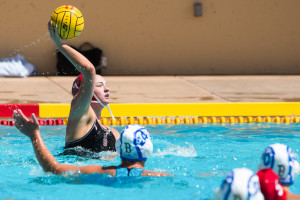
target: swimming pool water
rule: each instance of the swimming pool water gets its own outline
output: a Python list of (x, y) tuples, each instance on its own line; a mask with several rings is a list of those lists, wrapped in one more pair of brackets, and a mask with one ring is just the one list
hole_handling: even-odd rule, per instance
[[(222, 180), (227, 172), (234, 168), (241, 167), (247, 167), (256, 171), (263, 150), (270, 144), (279, 142), (288, 145), (298, 154), (300, 141), (300, 124), (278, 124), (268, 123), (254, 124), (204, 124), (182, 125), (160, 125), (146, 126), (151, 135), (154, 147), (154, 154), (146, 162), (146, 169), (165, 172), (175, 175), (175, 177), (152, 177), (130, 178), (112, 178), (105, 175), (81, 175), (75, 174), (55, 175), (43, 172), (34, 156), (33, 148), (29, 139), (21, 134), (15, 127), (0, 126), (0, 199), (141, 199), (145, 200), (156, 199), (166, 200), (171, 199), (211, 199), (214, 195), (214, 190), (220, 186)], [(120, 164), (120, 158), (106, 160), (92, 159), (74, 156), (60, 156), (59, 153), (63, 151), (64, 142), (65, 126), (42, 126), (41, 130), (45, 143), (59, 162), (79, 165), (98, 164), (107, 166)], [(291, 192), (300, 194), (300, 176), (291, 187)], [(123, 126), (114, 126), (119, 131), (123, 130)], [(112, 155), (104, 152), (107, 156)]]

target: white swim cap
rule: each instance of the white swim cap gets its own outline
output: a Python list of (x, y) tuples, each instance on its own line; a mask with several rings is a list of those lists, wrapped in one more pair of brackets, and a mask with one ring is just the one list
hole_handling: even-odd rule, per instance
[(267, 168), (271, 168), (275, 171), (274, 172), (278, 174), (279, 178), (281, 184), (286, 185), (292, 185), (296, 177), (299, 173), (299, 165), (298, 161), (295, 160), (296, 156), (292, 151), (290, 147), (287, 146), (282, 144), (277, 143), (267, 147), (263, 153), (261, 159), (261, 161), (258, 168), (261, 169)]
[(229, 172), (223, 182), (220, 188), (216, 190), (215, 196), (214, 200), (233, 200), (237, 199), (242, 200), (264, 200), (263, 194), (261, 193), (260, 188), (259, 179), (257, 175), (253, 173), (254, 172), (246, 168), (237, 168)]
[(153, 147), (149, 133), (145, 127), (137, 124), (133, 124), (135, 125), (130, 125), (125, 127), (123, 131), (121, 133), (120, 137), (116, 143), (116, 150), (119, 152), (122, 159), (130, 161), (138, 161), (145, 160), (150, 156), (152, 155)]

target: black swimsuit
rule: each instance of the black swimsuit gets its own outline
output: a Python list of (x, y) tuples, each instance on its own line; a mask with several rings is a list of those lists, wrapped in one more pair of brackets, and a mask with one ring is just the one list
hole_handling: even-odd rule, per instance
[[(96, 119), (92, 127), (88, 133), (84, 136), (81, 138), (71, 142), (66, 142), (65, 145), (65, 149), (68, 149), (62, 154), (67, 155), (82, 155), (82, 149), (81, 151), (76, 148), (74, 150), (74, 147), (81, 147), (85, 149), (86, 150), (98, 153), (104, 151), (116, 151), (115, 147), (115, 143), (116, 141), (114, 136), (111, 130), (107, 128), (107, 129), (102, 128), (100, 124), (97, 119)], [(72, 150), (68, 150), (69, 148), (73, 148)]]

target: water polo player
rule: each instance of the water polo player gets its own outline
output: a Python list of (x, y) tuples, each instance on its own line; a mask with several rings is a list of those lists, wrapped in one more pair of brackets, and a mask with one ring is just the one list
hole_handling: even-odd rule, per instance
[(74, 66), (81, 74), (74, 81), (72, 89), (72, 93), (74, 96), (71, 103), (71, 108), (66, 129), (65, 146), (66, 150), (63, 154), (77, 154), (82, 155), (82, 148), (91, 152), (111, 151), (115, 151), (115, 141), (119, 138), (119, 134), (117, 130), (106, 127), (100, 123), (101, 112), (104, 107), (108, 107), (109, 103), (109, 89), (106, 82), (102, 76), (96, 74), (93, 64), (85, 57), (77, 51), (69, 46), (63, 43), (57, 32), (53, 30), (51, 20), (48, 24), (48, 29), (51, 37), (57, 48)]
[(255, 174), (250, 170), (246, 168), (237, 168), (229, 172), (223, 181), (221, 187), (217, 189), (215, 195), (214, 200), (237, 200), (235, 199), (244, 200), (264, 200), (264, 197), (260, 189), (259, 179), (257, 175)]
[(146, 129), (146, 128), (140, 125), (130, 125), (125, 127), (115, 145), (120, 155), (122, 161), (119, 166), (110, 166), (106, 167), (98, 165), (80, 166), (58, 163), (57, 161), (47, 148), (41, 136), (39, 124), (34, 114), (32, 114), (32, 122), (25, 117), (21, 110), (14, 111), (13, 117), (15, 121), (15, 125), (18, 130), (30, 138), (32, 143), (37, 160), (45, 172), (51, 172), (55, 174), (60, 174), (71, 170), (74, 171), (74, 170), (84, 174), (100, 173), (101, 174), (108, 174), (113, 177), (136, 176), (134, 177), (143, 176), (170, 176), (169, 174), (165, 173), (146, 170), (143, 168), (148, 157), (151, 156), (153, 149), (153, 145), (151, 141), (150, 135)]
[(287, 200), (287, 192), (280, 183), (278, 175), (270, 168), (264, 168), (266, 169), (262, 169), (257, 172), (257, 175), (259, 178), (261, 192), (263, 193), (265, 200)]
[(260, 163), (258, 169), (259, 169), (258, 173), (267, 173), (261, 170), (266, 169), (271, 169), (278, 175), (280, 183), (287, 194), (287, 199), (300, 199), (300, 195), (294, 194), (290, 192), (289, 191), (289, 186), (293, 184), (295, 179), (299, 173), (299, 163), (296, 159), (296, 155), (293, 152), (291, 148), (283, 144), (276, 143), (271, 145), (266, 148), (262, 155)]

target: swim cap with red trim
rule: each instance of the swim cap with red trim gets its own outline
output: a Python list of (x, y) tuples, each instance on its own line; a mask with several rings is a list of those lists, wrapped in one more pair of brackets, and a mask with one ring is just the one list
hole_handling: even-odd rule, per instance
[[(82, 73), (81, 75), (80, 73), (78, 76), (74, 81), (72, 87), (72, 92), (73, 98), (79, 91), (79, 90), (83, 77)], [(97, 101), (95, 97), (93, 95), (92, 101)]]
[(81, 74), (80, 73), (74, 81), (72, 87), (72, 95), (74, 96), (78, 93), (83, 77), (83, 75)]

